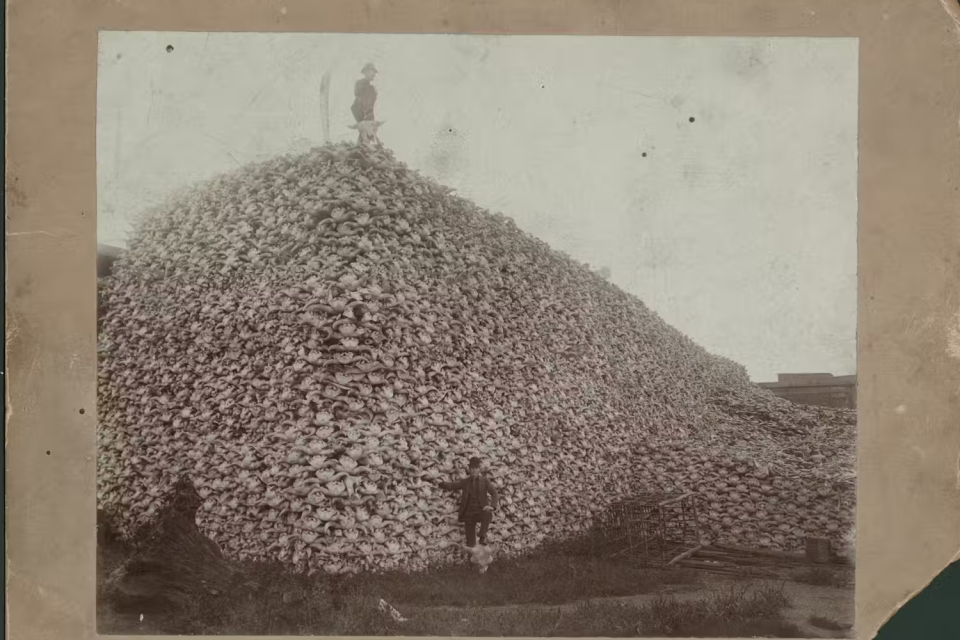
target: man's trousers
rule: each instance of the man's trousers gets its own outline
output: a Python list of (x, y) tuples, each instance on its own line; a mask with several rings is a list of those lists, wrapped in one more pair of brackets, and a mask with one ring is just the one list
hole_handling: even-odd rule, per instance
[(492, 520), (492, 511), (482, 511), (473, 513), (468, 512), (464, 516), (464, 522), (466, 530), (466, 545), (469, 547), (475, 547), (477, 540), (477, 534), (476, 527), (479, 522), (480, 527), (479, 536), (481, 544), (485, 544), (488, 528)]

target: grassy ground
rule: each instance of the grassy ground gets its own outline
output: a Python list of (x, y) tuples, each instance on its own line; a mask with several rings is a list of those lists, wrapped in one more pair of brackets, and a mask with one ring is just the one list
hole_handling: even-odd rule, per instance
[(679, 570), (650, 570), (629, 559), (614, 561), (572, 556), (546, 556), (499, 560), (484, 576), (478, 575), (475, 569), (465, 564), (421, 574), (414, 579), (403, 572), (343, 580), (344, 588), (351, 593), (377, 593), (387, 601), (420, 606), (493, 606), (531, 604), (561, 604), (582, 600), (585, 593), (594, 598), (624, 596), (654, 592), (663, 587), (693, 583), (697, 578), (694, 572)]
[[(659, 636), (664, 637), (844, 637), (841, 623), (821, 617), (824, 602), (849, 597), (852, 606), (852, 594), (832, 586), (728, 579), (681, 569), (648, 569), (628, 559), (599, 559), (553, 552), (525, 558), (497, 560), (482, 577), (466, 564), (420, 574), (390, 573), (357, 577), (296, 576), (270, 565), (244, 565), (238, 581), (229, 592), (199, 597), (181, 609), (171, 610), (150, 602), (119, 602), (102, 592), (98, 607), (99, 633), (215, 635), (371, 635), (615, 637)], [(103, 545), (99, 573), (104, 577), (123, 559), (123, 551)], [(398, 623), (377, 607), (382, 598), (407, 619)], [(812, 581), (828, 582), (822, 575)]]
[(845, 572), (841, 572), (829, 567), (815, 567), (798, 571), (793, 578), (797, 582), (813, 586), (830, 587), (845, 587), (849, 581), (848, 576)]
[[(372, 580), (342, 588), (333, 596), (323, 583), (292, 598), (275, 590), (248, 592), (244, 598), (233, 594), (198, 601), (174, 619), (147, 615), (144, 620), (160, 633), (272, 635), (360, 635), (499, 636), (619, 637), (655, 636), (680, 637), (715, 636), (740, 637), (749, 636), (797, 637), (804, 634), (780, 614), (789, 601), (781, 585), (737, 585), (701, 596), (658, 594), (640, 594), (647, 597), (596, 598), (582, 599), (551, 603), (533, 601), (500, 605), (478, 604), (490, 600), (491, 587), (474, 575), (475, 588), (461, 585), (450, 598), (423, 589), (407, 596), (396, 594), (392, 601), (384, 598), (407, 619), (399, 623), (380, 611), (377, 605), (390, 588), (377, 589)], [(452, 604), (425, 604), (421, 599), (431, 603), (448, 601)]]

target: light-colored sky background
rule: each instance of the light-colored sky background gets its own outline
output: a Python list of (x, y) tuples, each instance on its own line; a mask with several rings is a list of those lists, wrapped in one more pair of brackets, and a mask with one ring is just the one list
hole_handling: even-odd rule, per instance
[(387, 120), (380, 137), (402, 160), (485, 207), (512, 216), (520, 227), (581, 261), (610, 268), (612, 281), (641, 298), (667, 321), (711, 351), (743, 363), (755, 381), (774, 380), (778, 372), (856, 373), (857, 41), (853, 39), (682, 38), (305, 34), (241, 34), (102, 32), (100, 39), (97, 140), (99, 242), (123, 247), (130, 222), (173, 190), (255, 160), (323, 143), (319, 86), (324, 71), (332, 72), (331, 131), (334, 140), (355, 139), (349, 107), (362, 63), (372, 61), (379, 67), (377, 117)]

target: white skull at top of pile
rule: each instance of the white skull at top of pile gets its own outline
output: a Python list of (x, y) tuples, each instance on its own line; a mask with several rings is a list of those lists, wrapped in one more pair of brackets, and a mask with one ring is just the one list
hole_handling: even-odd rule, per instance
[[(691, 452), (727, 446), (784, 476), (827, 481), (850, 476), (853, 440), (849, 416), (798, 409), (752, 386), (742, 368), (712, 356), (670, 327), (637, 300), (514, 226), (511, 220), (482, 210), (395, 162), (389, 153), (368, 153), (340, 145), (258, 164), (204, 184), (142, 222), (106, 288), (100, 376), (100, 446), (99, 501), (129, 535), (152, 521), (176, 476), (189, 473), (204, 500), (199, 516), (202, 529), (236, 557), (280, 559), (301, 568), (333, 571), (422, 566), (449, 558), (457, 535), (454, 498), (437, 490), (433, 480), (461, 476), (466, 457), (481, 455), (503, 496), (495, 534), (512, 551), (582, 531), (598, 508), (636, 489), (635, 460), (627, 453), (646, 443), (669, 439), (689, 442)], [(811, 466), (804, 448), (827, 432), (834, 436), (830, 454)], [(657, 478), (695, 491), (688, 475), (670, 470)], [(740, 406), (763, 416), (762, 420), (740, 419)]]

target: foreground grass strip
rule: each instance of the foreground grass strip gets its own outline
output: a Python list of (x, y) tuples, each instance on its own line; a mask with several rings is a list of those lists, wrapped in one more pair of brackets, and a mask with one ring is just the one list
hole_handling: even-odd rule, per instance
[[(293, 634), (334, 635), (483, 636), (612, 637), (662, 636), (669, 637), (748, 637), (752, 636), (795, 637), (802, 634), (799, 629), (782, 618), (781, 612), (789, 603), (781, 585), (745, 586), (735, 585), (724, 591), (701, 597), (658, 596), (652, 601), (638, 602), (627, 599), (594, 599), (562, 605), (533, 604), (441, 606), (392, 602), (408, 620), (400, 624), (379, 611), (377, 605), (382, 594), (367, 591), (356, 582), (331, 592), (328, 585), (315, 584), (300, 593), (299, 598), (290, 598), (268, 584), (242, 598), (226, 597), (198, 603), (178, 616), (177, 623), (168, 632), (211, 635), (230, 634), (257, 635)], [(467, 598), (462, 594), (449, 599)]]

